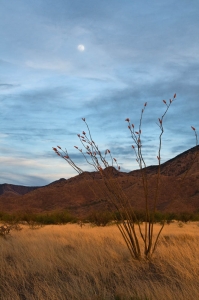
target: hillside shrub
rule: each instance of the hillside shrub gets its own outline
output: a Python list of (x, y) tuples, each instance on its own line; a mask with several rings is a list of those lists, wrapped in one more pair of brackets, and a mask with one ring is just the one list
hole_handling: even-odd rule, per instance
[(31, 226), (29, 227), (39, 226), (39, 224), (43, 225), (47, 225), (60, 224), (73, 223), (77, 222), (77, 218), (71, 214), (67, 211), (57, 211), (59, 212), (43, 213), (36, 213), (28, 212), (24, 213), (22, 212), (9, 214), (4, 212), (0, 212), (0, 222), (5, 222), (11, 225), (22, 223), (28, 224)]

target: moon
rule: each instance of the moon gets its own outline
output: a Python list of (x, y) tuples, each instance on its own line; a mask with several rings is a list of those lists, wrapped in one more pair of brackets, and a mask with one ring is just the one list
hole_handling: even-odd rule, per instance
[(81, 44), (79, 45), (78, 45), (77, 49), (81, 52), (83, 52), (85, 50), (85, 46)]

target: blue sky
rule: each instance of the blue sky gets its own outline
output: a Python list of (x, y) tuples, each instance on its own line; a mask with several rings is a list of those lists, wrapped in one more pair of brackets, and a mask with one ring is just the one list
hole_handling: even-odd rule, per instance
[[(142, 135), (143, 151), (147, 165), (157, 164), (157, 157), (159, 128), (156, 123), (158, 118), (164, 113), (165, 107), (163, 99), (168, 101), (177, 92), (177, 99), (172, 105), (165, 119), (162, 158), (163, 162), (194, 146), (195, 140), (191, 126), (199, 128), (199, 17), (199, 0), (164, 0), (160, 1), (106, 0), (56, 0), (1, 0), (0, 20), (0, 183), (8, 183), (35, 186), (44, 185), (63, 177), (68, 178), (76, 175), (75, 171), (52, 151), (52, 147), (59, 145), (67, 149), (70, 155), (83, 170), (91, 170), (73, 146), (80, 145), (77, 134), (87, 130), (81, 118), (85, 117), (90, 127), (94, 139), (102, 151), (108, 148), (117, 159), (122, 171), (130, 171), (138, 168), (131, 146), (133, 142), (130, 136), (125, 119), (129, 117), (138, 129), (140, 113), (144, 103), (148, 102), (144, 115)], [(78, 50), (78, 45), (84, 45), (84, 51)]]

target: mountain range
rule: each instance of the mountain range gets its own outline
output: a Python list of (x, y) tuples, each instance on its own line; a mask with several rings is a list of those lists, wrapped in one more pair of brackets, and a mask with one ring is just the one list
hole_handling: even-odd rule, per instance
[[(84, 172), (74, 177), (67, 179), (62, 178), (47, 185), (42, 187), (31, 187), (8, 184), (0, 184), (0, 211), (9, 212), (27, 212), (42, 213), (67, 210), (76, 215), (80, 215), (84, 216), (94, 211), (102, 211), (108, 209), (106, 198), (106, 193), (100, 173), (96, 172)], [(199, 146), (196, 146), (161, 164), (161, 169), (159, 195), (157, 206), (158, 211), (183, 212), (194, 212), (199, 211)], [(113, 167), (109, 167), (103, 171), (111, 175), (111, 177), (121, 185), (122, 189), (135, 209), (140, 210), (144, 208), (144, 195), (142, 183), (141, 170), (135, 170), (127, 173), (118, 171)], [(153, 199), (156, 188), (155, 185), (157, 177), (158, 166), (155, 165), (145, 168), (148, 180), (148, 186), (149, 204)]]

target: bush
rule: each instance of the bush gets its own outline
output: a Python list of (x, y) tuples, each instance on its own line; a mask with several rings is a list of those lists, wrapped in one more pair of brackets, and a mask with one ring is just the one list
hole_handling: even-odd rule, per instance
[(103, 212), (93, 212), (89, 215), (87, 219), (88, 221), (89, 222), (97, 226), (105, 226), (109, 223), (114, 220), (114, 216), (113, 213), (111, 213), (107, 211)]
[(18, 213), (8, 214), (9, 213), (0, 212), (0, 221), (8, 223), (13, 225), (21, 222), (25, 222), (31, 226), (29, 227), (33, 227), (41, 225), (60, 224), (65, 224), (71, 222), (73, 223), (77, 221), (77, 218), (73, 216), (67, 211), (59, 211), (61, 212), (43, 213), (37, 213), (39, 214), (29, 212), (23, 213), (22, 212)]
[[(146, 171), (146, 164), (142, 152), (143, 141), (142, 136), (142, 121), (147, 102), (144, 105), (141, 111), (140, 120), (137, 131), (135, 131), (135, 126), (131, 123), (129, 117), (125, 120), (128, 124), (128, 128), (134, 143), (132, 147), (135, 153), (136, 160), (139, 166), (141, 172), (142, 186), (144, 194), (145, 205), (144, 214), (142, 215), (137, 214), (135, 210), (121, 186), (119, 182), (109, 167), (110, 167), (108, 160), (120, 171), (120, 167), (117, 162), (117, 159), (112, 156), (111, 152), (108, 148), (103, 155), (99, 148), (93, 139), (88, 125), (85, 118), (82, 118), (88, 130), (88, 134), (84, 131), (80, 134), (78, 136), (81, 143), (86, 152), (84, 153), (82, 149), (76, 146), (75, 147), (83, 156), (86, 160), (88, 164), (93, 166), (96, 171), (100, 174), (103, 183), (103, 187), (99, 186), (113, 212), (116, 223), (133, 259), (141, 260), (142, 256), (150, 260), (156, 248), (158, 240), (166, 222), (162, 220), (162, 216), (157, 211), (157, 206), (159, 198), (159, 191), (161, 172), (160, 173), (161, 161), (162, 137), (164, 130), (163, 124), (165, 116), (176, 97), (175, 93), (172, 100), (171, 98), (168, 104), (165, 99), (163, 102), (166, 107), (163, 114), (158, 120), (158, 126), (160, 130), (158, 151), (157, 155), (158, 169), (156, 176), (156, 185), (152, 203), (149, 204), (149, 200), (148, 175)], [(68, 154), (67, 150), (63, 150), (59, 145), (57, 148), (53, 148), (56, 154), (62, 158), (80, 174), (84, 172), (82, 169), (78, 167)], [(154, 234), (154, 224), (158, 221), (162, 224), (157, 235)], [(141, 244), (137, 236), (140, 235), (144, 246), (144, 253), (141, 253), (142, 249)], [(101, 223), (100, 217), (95, 215), (95, 222)], [(193, 126), (192, 128), (194, 132), (197, 145), (197, 135), (196, 130)], [(145, 222), (144, 227), (144, 231), (140, 226), (143, 221)], [(106, 223), (107, 222), (106, 217), (102, 216)], [(138, 225), (138, 231), (134, 230)], [(88, 188), (92, 189), (90, 184)]]

